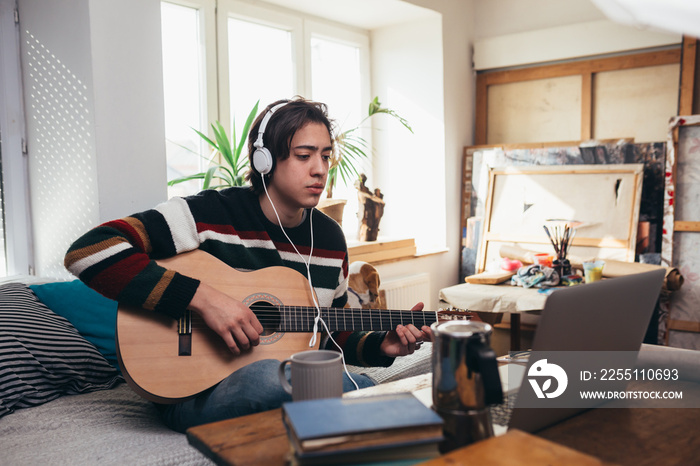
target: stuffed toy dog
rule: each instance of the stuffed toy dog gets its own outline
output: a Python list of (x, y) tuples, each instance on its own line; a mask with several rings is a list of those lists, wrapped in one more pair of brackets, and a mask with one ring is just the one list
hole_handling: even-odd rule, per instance
[(356, 261), (351, 263), (349, 267), (348, 288), (348, 307), (352, 308), (375, 309), (381, 308), (381, 300), (379, 296), (380, 277), (375, 267), (366, 262)]

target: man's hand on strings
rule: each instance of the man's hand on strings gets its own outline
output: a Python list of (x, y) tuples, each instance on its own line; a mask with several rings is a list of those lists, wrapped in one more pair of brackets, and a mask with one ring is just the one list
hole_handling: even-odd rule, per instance
[(254, 313), (249, 307), (208, 285), (201, 282), (190, 304), (190, 308), (200, 314), (207, 325), (222, 338), (233, 354), (237, 355), (259, 344), (261, 335), (264, 329)]
[[(429, 326), (423, 326), (419, 329), (411, 323), (407, 325), (398, 325), (394, 331), (388, 332), (379, 349), (387, 356), (392, 357), (408, 355), (419, 349), (423, 341), (432, 341), (432, 332)], [(422, 302), (415, 305), (411, 310), (414, 311), (423, 311), (424, 304)]]

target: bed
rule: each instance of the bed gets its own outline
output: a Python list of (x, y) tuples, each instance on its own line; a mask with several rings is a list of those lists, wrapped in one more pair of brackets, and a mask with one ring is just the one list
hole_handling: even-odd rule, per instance
[[(189, 445), (184, 435), (172, 431), (161, 423), (154, 405), (137, 395), (125, 382), (118, 369), (114, 339), (116, 316), (116, 303), (101, 296), (78, 281), (51, 281), (24, 277), (0, 283), (0, 464), (25, 465), (43, 464), (62, 465), (86, 464), (179, 465), (203, 465), (213, 463)], [(428, 343), (413, 355), (398, 359), (390, 368), (349, 368), (370, 375), (378, 384), (429, 372), (431, 348)]]

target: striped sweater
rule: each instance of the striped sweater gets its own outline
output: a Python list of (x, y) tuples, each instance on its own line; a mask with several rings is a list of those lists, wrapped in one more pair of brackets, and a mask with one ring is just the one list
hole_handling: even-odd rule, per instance
[[(174, 198), (150, 210), (103, 224), (91, 230), (74, 242), (65, 256), (65, 267), (89, 286), (104, 295), (121, 303), (163, 313), (177, 319), (187, 307), (199, 286), (199, 281), (162, 267), (153, 261), (196, 249), (200, 249), (211, 254), (232, 267), (242, 271), (250, 271), (272, 266), (287, 266), (306, 275), (306, 266), (278, 226), (269, 221), (263, 213), (256, 195), (249, 188), (230, 188), (222, 191), (208, 190), (187, 198)], [(285, 229), (296, 248), (307, 260), (311, 247), (311, 226), (313, 222), (313, 254), (310, 264), (312, 281), (321, 307), (343, 307), (347, 301), (348, 260), (346, 243), (341, 228), (332, 220), (315, 209), (299, 226)], [(380, 354), (379, 346), (385, 334), (381, 332), (342, 332), (333, 336), (344, 349), (348, 364), (389, 366), (394, 360)]]

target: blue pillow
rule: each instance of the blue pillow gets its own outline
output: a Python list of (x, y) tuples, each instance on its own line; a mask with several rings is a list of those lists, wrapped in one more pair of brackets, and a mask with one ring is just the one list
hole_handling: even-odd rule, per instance
[(117, 302), (103, 296), (78, 280), (67, 282), (55, 282), (39, 285), (30, 285), (30, 288), (47, 307), (70, 322), (84, 338), (92, 343), (111, 365), (119, 369), (116, 354), (115, 336), (117, 309)]

